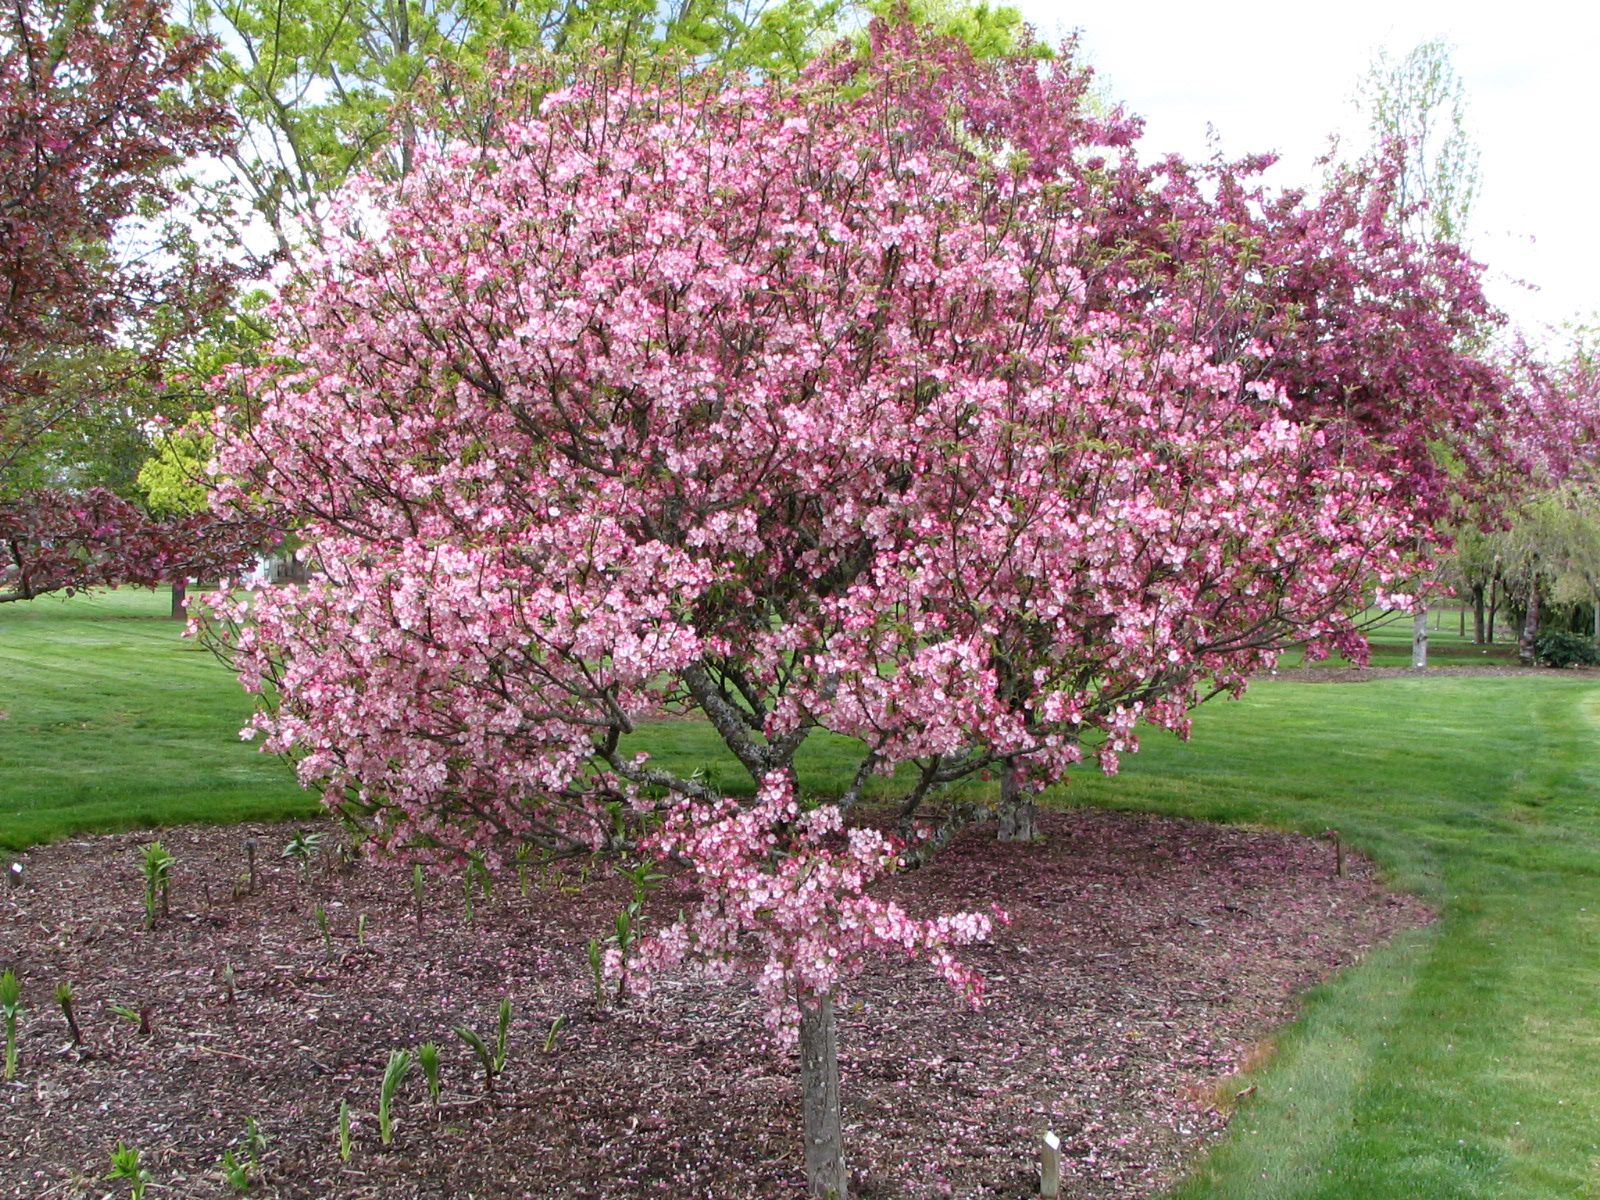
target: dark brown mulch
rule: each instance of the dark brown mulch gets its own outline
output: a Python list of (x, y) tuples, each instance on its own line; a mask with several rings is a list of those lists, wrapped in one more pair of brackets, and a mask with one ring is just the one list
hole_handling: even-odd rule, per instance
[[(227, 1196), (216, 1163), (253, 1116), (270, 1144), (253, 1195), (302, 1198), (525, 1197), (796, 1197), (802, 1190), (796, 1057), (767, 1041), (748, 988), (673, 978), (621, 1011), (596, 1008), (583, 946), (609, 928), (622, 893), (550, 878), (523, 897), (508, 877), (466, 927), (459, 874), (433, 882), (421, 926), (413, 920), (409, 874), (387, 865), (321, 866), (309, 888), (279, 852), (292, 830), (264, 827), (168, 830), (162, 838), (176, 857), (173, 911), (152, 933), (143, 930), (137, 834), (46, 847), (25, 856), (28, 886), (0, 894), (0, 965), (14, 965), (26, 986), (20, 1078), (0, 1088), (0, 1195), (33, 1199), (107, 1195), (108, 1151), (119, 1138), (142, 1150), (154, 1199)], [(1417, 902), (1383, 891), (1366, 862), (1335, 879), (1328, 844), (1288, 835), (1086, 810), (1045, 817), (1046, 843), (1002, 848), (975, 831), (927, 870), (892, 882), (914, 912), (1005, 905), (1013, 921), (967, 957), (989, 975), (987, 1007), (968, 1011), (919, 964), (885, 959), (854, 986), (841, 1018), (848, 1150), (861, 1197), (1023, 1197), (1035, 1194), (1035, 1138), (1048, 1127), (1065, 1142), (1069, 1196), (1142, 1196), (1173, 1177), (1224, 1128), (1229, 1076), (1293, 1010), (1296, 993), (1428, 915)], [(398, 1099), (396, 1144), (381, 1150), (374, 1115), (387, 1052), (433, 1039), (444, 1051), (444, 1105), (434, 1116), (417, 1070)], [(501, 996), (515, 1003), (509, 1066), (492, 1103), (451, 1027), (467, 1022), (489, 1035)], [(89, 1044), (73, 1050), (52, 994), (71, 979)], [(247, 833), (264, 849), (260, 890), (234, 899)], [(337, 1156), (336, 1114), (342, 1098), (358, 1113), (350, 1162)], [(152, 1011), (151, 1037), (109, 1011), (112, 1003)], [(316, 902), (330, 915), (334, 954), (327, 955), (312, 915)], [(233, 964), (237, 1000), (227, 1002), (222, 970)], [(554, 1019), (566, 1022), (543, 1049)]]

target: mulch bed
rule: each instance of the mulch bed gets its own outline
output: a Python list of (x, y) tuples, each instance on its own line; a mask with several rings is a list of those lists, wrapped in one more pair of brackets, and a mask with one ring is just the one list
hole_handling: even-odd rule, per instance
[[(309, 886), (281, 852), (287, 826), (171, 829), (160, 836), (176, 858), (172, 914), (144, 931), (138, 834), (69, 842), (24, 855), (27, 886), (0, 890), (0, 966), (14, 966), (25, 984), (20, 1073), (0, 1090), (0, 1195), (34, 1200), (127, 1193), (104, 1180), (114, 1142), (138, 1146), (153, 1179), (149, 1199), (229, 1196), (216, 1164), (254, 1117), (269, 1143), (252, 1196), (319, 1198), (789, 1198), (802, 1194), (797, 1056), (768, 1040), (748, 987), (671, 978), (621, 1010), (595, 1005), (584, 945), (609, 929), (623, 892), (609, 883), (533, 879), (526, 899), (509, 876), (465, 925), (460, 874), (433, 878), (420, 924), (414, 919), (409, 872), (386, 864), (320, 865)], [(1331, 846), (1312, 839), (1183, 821), (1082, 810), (1046, 815), (1042, 845), (1004, 848), (974, 830), (927, 870), (891, 881), (914, 913), (984, 907), (998, 899), (1013, 921), (965, 956), (989, 976), (987, 1006), (969, 1011), (920, 964), (884, 959), (853, 986), (840, 1018), (847, 1150), (861, 1198), (1034, 1196), (1037, 1135), (1048, 1127), (1062, 1137), (1070, 1197), (1144, 1196), (1175, 1177), (1225, 1127), (1235, 1069), (1263, 1057), (1272, 1027), (1293, 1015), (1296, 994), (1428, 914), (1418, 902), (1384, 891), (1369, 863), (1349, 857), (1347, 878), (1334, 878)], [(443, 1048), (444, 1104), (434, 1115), (417, 1069), (398, 1098), (395, 1145), (381, 1149), (374, 1115), (387, 1052), (430, 1040)], [(485, 1097), (470, 1052), (450, 1031), (464, 1022), (490, 1037), (501, 996), (514, 1001), (509, 1064), (492, 1100)], [(73, 982), (87, 1045), (73, 1049), (53, 995), (61, 980)], [(262, 848), (260, 888), (235, 898), (247, 835)], [(353, 1156), (340, 1162), (335, 1125), (341, 1098), (356, 1112)], [(112, 1013), (111, 1004), (151, 1010), (151, 1035)], [(331, 957), (312, 915), (316, 903), (330, 916)], [(233, 965), (236, 998), (227, 1000), (223, 965)], [(543, 1048), (555, 1018), (566, 1018), (549, 1052)]]

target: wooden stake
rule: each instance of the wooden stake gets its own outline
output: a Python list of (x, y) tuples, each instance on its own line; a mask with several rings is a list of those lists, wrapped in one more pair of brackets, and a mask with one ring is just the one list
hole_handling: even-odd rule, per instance
[(1046, 1200), (1056, 1200), (1060, 1194), (1060, 1139), (1054, 1132), (1047, 1130), (1040, 1138), (1040, 1196)]

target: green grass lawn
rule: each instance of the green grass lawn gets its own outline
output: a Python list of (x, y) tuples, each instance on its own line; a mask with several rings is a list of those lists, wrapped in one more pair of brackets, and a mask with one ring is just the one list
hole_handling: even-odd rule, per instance
[[(1469, 609), (1463, 622), (1460, 608), (1447, 607), (1430, 611), (1428, 657), (1431, 666), (1462, 666), (1517, 662), (1517, 631), (1503, 611), (1496, 625), (1496, 641), (1490, 645), (1475, 645), (1472, 641), (1473, 618)], [(1413, 619), (1408, 613), (1380, 613), (1375, 610), (1368, 614), (1367, 635), (1370, 647), (1370, 665), (1376, 667), (1411, 666)], [(1304, 665), (1299, 651), (1288, 651), (1280, 664), (1287, 669)], [(1335, 656), (1312, 666), (1338, 667), (1350, 665), (1345, 659)]]
[(240, 741), (237, 733), (251, 712), (251, 700), (210, 652), (180, 638), (182, 623), (169, 619), (169, 599), (165, 591), (128, 590), (66, 599), (53, 597), (0, 605), (0, 817), (0, 848), (19, 848), (86, 829), (106, 830), (191, 821), (221, 822), (306, 814), (319, 808), (296, 785), (281, 762)]
[[(1429, 898), (1443, 918), (1314, 992), (1239, 1111), (1229, 1138), (1176, 1194), (1183, 1200), (1407, 1200), (1600, 1198), (1600, 767), (1593, 753), (1600, 730), (1600, 684), (1588, 677), (1542, 671), (1512, 678), (1404, 678), (1357, 684), (1264, 683), (1241, 701), (1203, 707), (1189, 745), (1159, 734), (1110, 781), (1085, 774), (1057, 799), (1320, 832), (1332, 826), (1383, 864), (1396, 884)], [(0, 845), (19, 846), (79, 829), (300, 814), (314, 810), (279, 764), (236, 739), (249, 702), (211, 656), (178, 640), (162, 595), (135, 592), (0, 607)], [(654, 726), (636, 739), (666, 765), (703, 768), (719, 784), (746, 787), (703, 725)], [(817, 792), (842, 787), (850, 763), (840, 743), (808, 745), (804, 783)]]
[(1178, 1194), (1183, 1200), (1353, 1198), (1563, 1198), (1600, 1196), (1600, 765), (1593, 752), (1600, 729), (1600, 684), (1543, 671), (1524, 678), (1403, 679), (1361, 684), (1263, 684), (1240, 702), (1202, 710), (1191, 745), (1155, 737), (1115, 780), (1083, 779), (1070, 790), (1078, 801), (1315, 831), (1334, 827), (1385, 865), (1396, 883), (1438, 904), (1443, 919), (1310, 995), (1305, 1014), (1238, 1113), (1230, 1139)]

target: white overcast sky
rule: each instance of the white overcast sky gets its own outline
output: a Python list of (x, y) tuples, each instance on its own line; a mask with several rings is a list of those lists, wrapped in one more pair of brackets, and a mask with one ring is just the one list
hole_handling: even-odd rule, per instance
[[(1276, 151), (1284, 157), (1272, 178), (1281, 185), (1308, 185), (1319, 177), (1312, 164), (1335, 131), (1357, 137), (1361, 126), (1350, 101), (1356, 86), (1380, 47), (1399, 57), (1429, 38), (1446, 38), (1467, 93), (1469, 125), (1481, 152), (1481, 190), (1472, 219), (1472, 250), (1490, 269), (1490, 295), (1528, 332), (1600, 311), (1600, 8), (1585, 0), (1563, 5), (1540, 0), (1517, 3), (1350, 0), (1346, 3), (1172, 2), (1071, 4), (1064, 0), (1020, 0), (1020, 8), (1042, 37), (1051, 41), (1076, 28), (1104, 92), (1147, 120), (1147, 149), (1206, 154), (1208, 125), (1214, 128), (1225, 153)], [(1514, 280), (1538, 285), (1532, 293)]]

